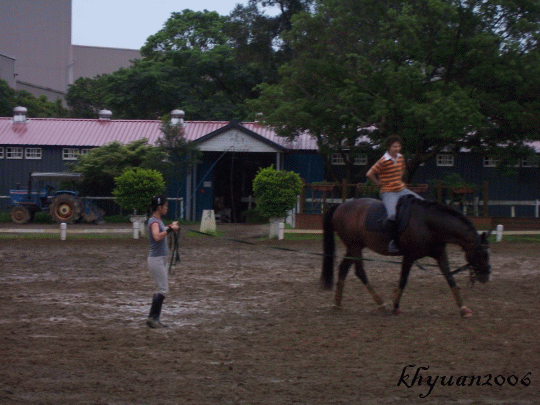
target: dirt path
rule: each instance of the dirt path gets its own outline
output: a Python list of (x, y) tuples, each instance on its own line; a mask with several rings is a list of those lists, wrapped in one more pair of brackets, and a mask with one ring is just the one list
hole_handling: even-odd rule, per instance
[[(181, 241), (182, 263), (171, 273), (171, 292), (164, 305), (162, 319), (170, 328), (150, 331), (144, 324), (154, 286), (146, 268), (147, 242), (143, 240), (50, 240), (28, 239), (0, 241), (0, 404), (35, 404), (310, 404), (540, 404), (538, 325), (540, 280), (538, 245), (501, 243), (492, 246), (492, 282), (468, 288), (465, 275), (456, 276), (467, 304), (475, 313), (471, 319), (462, 319), (443, 278), (414, 269), (402, 301), (403, 316), (381, 314), (359, 281), (352, 274), (347, 280), (343, 310), (332, 309), (332, 292), (318, 290), (321, 256), (321, 241), (275, 242), (271, 243), (300, 251), (290, 252), (263, 247), (257, 237), (266, 233), (266, 227), (238, 225), (221, 226), (226, 236), (253, 241), (257, 246), (183, 233)], [(369, 252), (366, 267), (370, 279), (385, 297), (390, 297), (398, 279), (399, 266)], [(456, 248), (449, 249), (453, 267), (463, 264), (463, 256)]]

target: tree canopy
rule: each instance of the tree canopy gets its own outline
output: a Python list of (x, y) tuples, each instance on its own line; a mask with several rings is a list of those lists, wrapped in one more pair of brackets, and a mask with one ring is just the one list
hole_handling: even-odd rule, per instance
[(0, 116), (11, 116), (13, 113), (13, 109), (17, 106), (24, 106), (28, 111), (29, 116), (40, 118), (57, 117), (64, 117), (68, 115), (67, 109), (63, 107), (61, 100), (53, 102), (48, 101), (47, 97), (42, 95), (38, 97), (24, 90), (15, 90), (9, 87), (6, 81), (0, 79)]
[(266, 123), (274, 127), (281, 135), (292, 138), (305, 131), (316, 137), (321, 153), (342, 153), (350, 170), (355, 154), (371, 151), (371, 146), (361, 142), (361, 135), (367, 133), (376, 143), (393, 134), (403, 136), (409, 156), (409, 172), (413, 173), (419, 165), (447, 147), (493, 148), (502, 144), (519, 146), (524, 139), (538, 139), (539, 50), (540, 4), (534, 1), (484, 0), (457, 1), (435, 0), (382, 1), (378, 0), (318, 0), (314, 13), (299, 14), (293, 20), (292, 29), (284, 35), (294, 54), (292, 60), (281, 67), (279, 83), (261, 85), (262, 96), (251, 104), (254, 111), (262, 112)]
[(100, 196), (109, 196), (113, 192), (114, 186), (114, 179), (122, 175), (126, 170), (135, 168), (152, 169), (162, 172), (166, 170), (166, 153), (159, 148), (149, 145), (147, 139), (144, 138), (124, 145), (119, 142), (115, 141), (91, 150), (87, 155), (80, 155), (76, 163), (70, 165), (71, 172), (79, 172), (83, 174), (83, 179), (78, 187), (85, 195)]
[[(121, 69), (111, 74), (77, 80), (68, 90), (67, 101), (77, 116), (86, 117), (95, 116), (101, 108), (111, 109), (115, 117), (131, 119), (156, 119), (176, 108), (182, 108), (190, 120), (246, 120), (251, 112), (245, 101), (259, 97), (256, 86), (264, 82), (274, 83), (277, 78), (277, 68), (289, 57), (288, 47), (279, 36), (290, 26), (291, 18), (296, 12), (307, 8), (311, 0), (251, 1), (247, 6), (238, 5), (230, 16), (222, 16), (215, 12), (185, 10), (173, 13), (160, 31), (149, 37), (141, 50), (142, 59), (135, 61), (131, 67)], [(280, 14), (269, 16), (264, 13), (264, 8), (279, 5)]]

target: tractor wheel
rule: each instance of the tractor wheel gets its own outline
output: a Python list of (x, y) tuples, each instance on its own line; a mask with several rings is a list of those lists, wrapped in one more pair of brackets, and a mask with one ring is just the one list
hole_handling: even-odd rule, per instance
[(51, 203), (49, 211), (50, 215), (55, 222), (60, 223), (64, 222), (70, 224), (80, 219), (82, 212), (82, 203), (78, 198), (68, 194), (61, 194), (56, 196)]
[(10, 212), (10, 216), (13, 223), (20, 224), (25, 224), (31, 221), (31, 217), (32, 217), (31, 213), (26, 207), (19, 205), (14, 207), (13, 207)]

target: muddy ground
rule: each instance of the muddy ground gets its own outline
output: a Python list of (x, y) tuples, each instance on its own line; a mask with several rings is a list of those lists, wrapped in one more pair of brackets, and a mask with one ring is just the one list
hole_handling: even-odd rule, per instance
[[(540, 404), (540, 343), (538, 321), (540, 310), (539, 244), (501, 242), (492, 245), (492, 281), (486, 285), (468, 286), (466, 274), (456, 276), (467, 304), (475, 312), (472, 318), (462, 319), (443, 277), (414, 269), (402, 301), (403, 316), (380, 313), (362, 284), (351, 274), (347, 280), (342, 311), (332, 308), (333, 293), (319, 290), (321, 241), (267, 242), (257, 238), (266, 233), (266, 226), (217, 225), (224, 235), (247, 240), (255, 245), (181, 233), (181, 264), (173, 268), (170, 278), (171, 291), (164, 304), (162, 321), (171, 327), (153, 331), (144, 326), (155, 285), (146, 268), (147, 243), (144, 239), (86, 240), (30, 239), (0, 240), (0, 404), (57, 404), (128, 405), (137, 404), (392, 404)], [(398, 281), (399, 265), (382, 261), (389, 259), (368, 252), (366, 266), (372, 282), (385, 297), (390, 297)], [(462, 253), (453, 247), (449, 250), (454, 268), (464, 264)], [(292, 248), (294, 252), (269, 248), (265, 244)]]

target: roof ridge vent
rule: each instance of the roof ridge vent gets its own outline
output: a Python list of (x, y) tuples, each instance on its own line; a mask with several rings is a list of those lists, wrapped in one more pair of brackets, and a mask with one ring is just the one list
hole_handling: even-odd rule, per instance
[(28, 121), (27, 118), (27, 109), (22, 106), (18, 106), (13, 109), (13, 122), (16, 123), (25, 123)]
[(185, 114), (183, 110), (176, 109), (172, 111), (171, 110), (170, 116), (171, 114), (171, 124), (175, 125), (179, 125), (183, 126), (184, 124), (184, 120)]
[(101, 121), (110, 121), (112, 118), (112, 113), (111, 111), (106, 109), (101, 109), (98, 114), (100, 122)]

